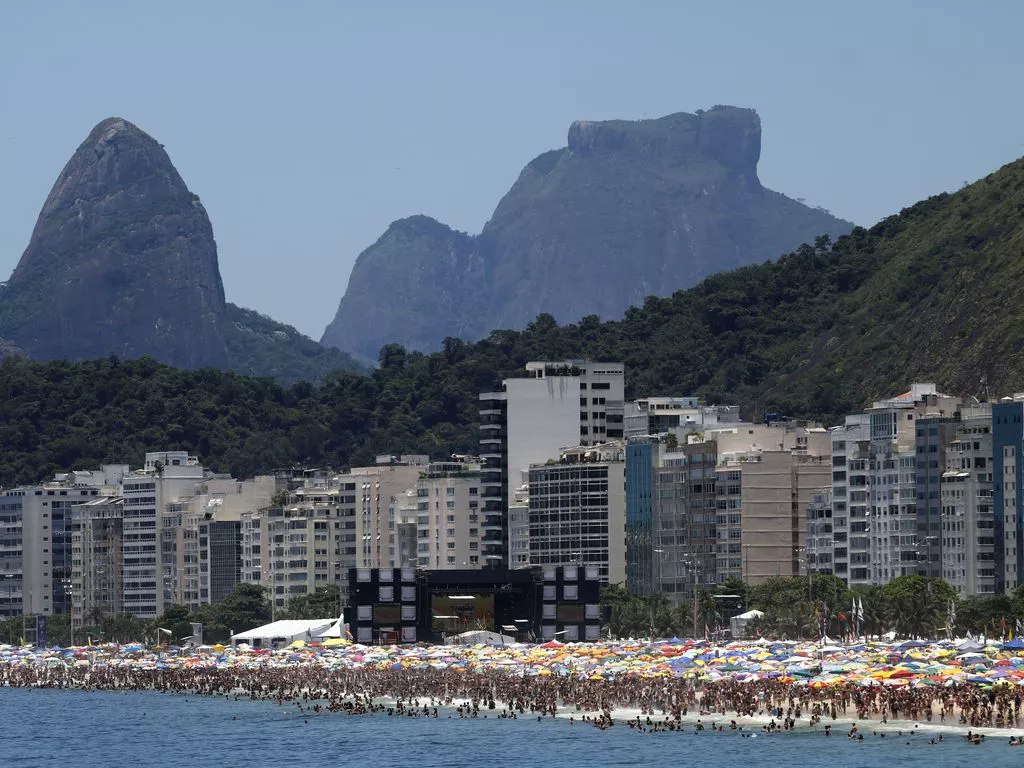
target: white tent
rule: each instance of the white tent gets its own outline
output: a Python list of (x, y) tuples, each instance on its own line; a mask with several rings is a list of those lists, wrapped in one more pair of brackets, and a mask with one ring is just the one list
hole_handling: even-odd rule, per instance
[(765, 615), (764, 612), (755, 609), (751, 610), (733, 617), (732, 618), (736, 619), (740, 619), (746, 621), (756, 618), (762, 617)]
[(495, 645), (501, 645), (515, 643), (516, 641), (514, 637), (493, 632), (480, 630), (472, 630), (455, 635), (447, 637), (445, 643), (449, 645), (474, 645), (478, 644)]
[(342, 614), (330, 627), (318, 635), (319, 638), (351, 638), (347, 625), (344, 622), (344, 615)]
[(740, 639), (746, 636), (746, 627), (749, 622), (757, 618), (763, 617), (765, 614), (761, 611), (754, 609), (730, 618), (730, 628), (733, 639)]
[(232, 635), (231, 640), (232, 645), (245, 643), (257, 648), (281, 648), (297, 640), (308, 642), (314, 641), (318, 638), (335, 623), (335, 619), (316, 619), (314, 620), (281, 620), (237, 634)]

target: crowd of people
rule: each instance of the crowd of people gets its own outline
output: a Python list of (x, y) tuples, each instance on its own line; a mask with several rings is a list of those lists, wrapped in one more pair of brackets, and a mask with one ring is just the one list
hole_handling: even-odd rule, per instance
[[(607, 729), (619, 718), (641, 730), (674, 730), (698, 718), (694, 727), (705, 728), (705, 720), (720, 718), (770, 719), (764, 730), (791, 730), (800, 725), (831, 734), (832, 724), (852, 721), (934, 723), (972, 728), (1020, 728), (1022, 697), (1018, 686), (983, 687), (971, 684), (936, 687), (834, 685), (818, 687), (769, 680), (754, 682), (625, 676), (612, 679), (593, 679), (570, 676), (527, 676), (493, 670), (471, 671), (452, 669), (335, 669), (315, 664), (257, 667), (182, 669), (157, 669), (115, 665), (55, 666), (32, 664), (1, 664), (0, 682), (2, 686), (121, 691), (150, 691), (271, 701), (313, 712), (322, 711), (436, 717), (439, 706), (456, 717), (566, 717), (570, 724), (584, 723)], [(716, 727), (738, 727), (735, 720), (716, 721)]]

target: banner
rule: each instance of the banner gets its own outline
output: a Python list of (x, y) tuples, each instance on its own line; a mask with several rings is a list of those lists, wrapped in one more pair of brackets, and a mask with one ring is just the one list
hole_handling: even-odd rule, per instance
[(47, 617), (44, 615), (36, 615), (35, 636), (35, 645), (39, 647), (45, 647), (48, 645), (47, 622)]

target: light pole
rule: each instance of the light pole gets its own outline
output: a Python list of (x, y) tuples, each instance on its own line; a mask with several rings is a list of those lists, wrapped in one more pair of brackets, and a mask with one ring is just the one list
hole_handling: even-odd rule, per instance
[(693, 636), (695, 640), (698, 635), (698, 598), (697, 581), (700, 570), (700, 561), (696, 556), (691, 554), (690, 559), (684, 562), (689, 568), (691, 572), (691, 582), (692, 600), (693, 606), (692, 610), (693, 614)]
[(653, 549), (652, 551), (656, 556), (658, 566), (657, 571), (658, 576), (656, 589), (652, 590), (657, 594), (661, 594), (663, 587), (662, 558), (664, 551), (663, 549)]
[(932, 548), (938, 537), (934, 536), (925, 536), (921, 541), (917, 543), (917, 559), (919, 563), (924, 558), (925, 564), (923, 576), (927, 577), (932, 577)]

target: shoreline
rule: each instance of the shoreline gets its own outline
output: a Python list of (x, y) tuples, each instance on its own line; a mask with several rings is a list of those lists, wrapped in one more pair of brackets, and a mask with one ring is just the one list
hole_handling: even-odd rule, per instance
[[(657, 732), (678, 732), (692, 734), (699, 723), (708, 732), (721, 731), (753, 736), (788, 734), (805, 737), (814, 735), (844, 739), (854, 725), (858, 734), (908, 737), (912, 735), (933, 737), (942, 736), (944, 740), (965, 739), (968, 733), (979, 734), (994, 741), (1024, 737), (1024, 726), (1011, 727), (987, 725), (972, 726), (959, 723), (959, 711), (956, 723), (890, 719), (884, 721), (858, 717), (849, 713), (811, 723), (811, 717), (804, 713), (787, 729), (782, 727), (785, 717), (778, 718), (768, 714), (743, 715), (703, 710), (673, 714), (657, 709), (652, 713), (633, 706), (616, 706), (609, 710), (579, 708), (573, 703), (558, 703), (554, 712), (520, 711), (515, 718), (509, 715), (517, 710), (514, 702), (493, 698), (493, 709), (479, 699), (456, 697), (440, 703), (438, 695), (421, 694), (408, 697), (397, 697), (391, 694), (369, 696), (363, 693), (351, 692), (342, 697), (346, 704), (369, 706), (364, 710), (312, 708), (338, 699), (319, 696), (322, 691), (308, 689), (296, 690), (291, 698), (255, 697), (242, 686), (228, 691), (206, 692), (183, 688), (153, 688), (42, 684), (12, 685), (5, 679), (0, 682), (0, 689), (26, 689), (68, 692), (121, 694), (148, 693), (176, 696), (198, 696), (204, 699), (289, 704), (301, 703), (301, 712), (306, 716), (339, 714), (384, 716), (390, 708), (392, 715), (426, 717), (421, 710), (438, 710), (438, 719), (448, 719), (460, 709), (467, 711), (461, 719), (527, 719), (533, 717), (565, 721), (571, 720), (573, 725), (594, 726), (610, 712), (610, 721), (620, 726), (639, 721), (646, 727), (658, 726)], [(774, 722), (777, 727), (773, 730), (763, 730)], [(825, 726), (831, 726), (831, 735), (826, 735)], [(477, 715), (469, 714), (476, 703)], [(676, 725), (671, 729), (664, 727), (668, 722)]]

